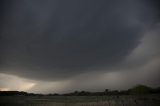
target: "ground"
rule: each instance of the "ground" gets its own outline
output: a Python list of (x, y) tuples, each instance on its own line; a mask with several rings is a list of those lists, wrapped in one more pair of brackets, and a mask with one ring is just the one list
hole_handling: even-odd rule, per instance
[(0, 96), (0, 106), (160, 106), (160, 95), (147, 95), (145, 96)]

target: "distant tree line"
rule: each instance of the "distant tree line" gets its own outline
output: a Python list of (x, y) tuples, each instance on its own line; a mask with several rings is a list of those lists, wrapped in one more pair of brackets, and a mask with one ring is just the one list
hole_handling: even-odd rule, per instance
[(18, 96), (16, 95), (21, 96), (105, 96), (120, 95), (140, 95), (155, 94), (160, 94), (160, 87), (156, 88), (152, 88), (144, 85), (138, 85), (132, 88), (131, 89), (118, 91), (119, 90), (112, 90), (106, 89), (105, 91), (101, 92), (97, 92), (81, 91), (75, 91), (70, 93), (60, 94), (56, 94), (58, 93), (44, 95), (42, 94), (37, 94), (24, 92), (14, 91), (0, 91), (0, 96)]
[(119, 90), (112, 90), (106, 89), (105, 91), (101, 92), (95, 92), (81, 91), (76, 91), (71, 93), (63, 94), (65, 96), (102, 96), (109, 95), (107, 96), (118, 95), (140, 95), (155, 94), (160, 94), (160, 87), (156, 88), (152, 88), (144, 85), (138, 85), (132, 88), (131, 89), (118, 91)]
[(21, 91), (22, 92), (18, 91), (0, 91), (0, 96), (43, 96), (43, 94), (39, 94), (29, 93)]

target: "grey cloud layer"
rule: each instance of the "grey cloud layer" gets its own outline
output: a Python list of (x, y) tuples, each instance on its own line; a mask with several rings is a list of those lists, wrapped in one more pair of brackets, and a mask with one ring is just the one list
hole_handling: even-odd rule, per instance
[(32, 78), (39, 79), (61, 79), (69, 77), (83, 73), (87, 71), (93, 71), (89, 68), (98, 69), (103, 67), (107, 68), (111, 67), (124, 60), (137, 46), (147, 26), (153, 22), (156, 14), (153, 8), (147, 2), (136, 0), (125, 0), (121, 1), (117, 0), (99, 0), (101, 1), (93, 0), (89, 0), (85, 1), (81, 0), (38, 0), (19, 0), (9, 2), (6, 2), (5, 11), (2, 11), (3, 17), (0, 21), (4, 23), (1, 26), (1, 47), (1, 72), (4, 73), (14, 74), (19, 76)]
[[(33, 87), (30, 91), (39, 92), (49, 93), (50, 92), (71, 92), (77, 90), (99, 91), (102, 91), (107, 88), (110, 89), (127, 89), (132, 87), (138, 84), (144, 84), (152, 87), (156, 87), (160, 86), (160, 81), (159, 83), (160, 77), (160, 47), (156, 45), (159, 44), (160, 27), (159, 27), (152, 30), (148, 30), (150, 31), (146, 32), (142, 40), (141, 39), (141, 44), (131, 53), (124, 62), (120, 65), (122, 67), (115, 67), (111, 69), (111, 70), (107, 68), (103, 70), (99, 71), (99, 70), (93, 72), (89, 71), (85, 72), (87, 73), (79, 74), (80, 75), (73, 78), (72, 78), (67, 82), (68, 81), (56, 82), (49, 83), (47, 82), (40, 82), (37, 86)], [(38, 90), (38, 91), (35, 90), (38, 88), (43, 88)]]

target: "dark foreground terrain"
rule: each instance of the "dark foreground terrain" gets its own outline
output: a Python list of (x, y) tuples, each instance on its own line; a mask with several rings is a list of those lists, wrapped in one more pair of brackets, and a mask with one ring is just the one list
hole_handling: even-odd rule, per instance
[(155, 95), (139, 96), (0, 96), (0, 106), (160, 106), (160, 95), (153, 94)]

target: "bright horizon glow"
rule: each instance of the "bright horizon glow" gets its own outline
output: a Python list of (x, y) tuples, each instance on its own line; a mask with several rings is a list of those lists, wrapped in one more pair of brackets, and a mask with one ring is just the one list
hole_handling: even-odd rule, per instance
[(1, 91), (28, 91), (33, 88), (36, 84), (35, 82), (27, 79), (22, 78), (12, 75), (4, 74), (0, 73), (0, 79), (3, 79), (0, 81), (5, 82), (1, 85), (0, 90)]
[(10, 89), (8, 88), (0, 88), (0, 91), (10, 91)]

